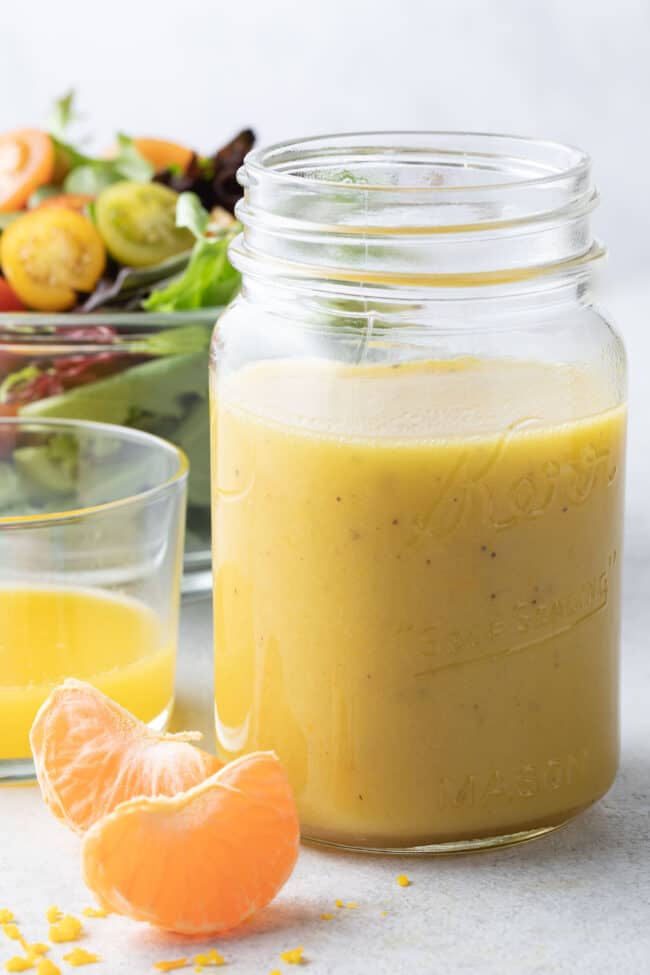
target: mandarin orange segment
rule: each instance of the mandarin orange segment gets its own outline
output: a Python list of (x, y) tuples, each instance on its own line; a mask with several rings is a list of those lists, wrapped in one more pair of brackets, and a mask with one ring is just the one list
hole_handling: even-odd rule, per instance
[(234, 761), (201, 784), (175, 797), (140, 798), (124, 803), (90, 829), (82, 842), (83, 877), (103, 908), (172, 931), (187, 934), (210, 934), (233, 928), (271, 901), (292, 873), (299, 850), (299, 826), (293, 795), (284, 771), (274, 753), (254, 753)]
[(91, 685), (77, 680), (69, 679), (55, 689), (39, 710), (31, 730), (30, 739), (38, 781), (45, 801), (52, 813), (77, 832), (83, 832), (125, 800), (140, 796), (174, 796), (202, 782), (222, 767), (215, 757), (189, 743), (194, 735), (169, 735), (156, 733)]

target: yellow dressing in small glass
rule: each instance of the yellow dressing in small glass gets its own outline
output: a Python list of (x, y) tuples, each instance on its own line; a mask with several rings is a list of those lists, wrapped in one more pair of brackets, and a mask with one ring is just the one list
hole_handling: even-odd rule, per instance
[(36, 712), (56, 684), (69, 677), (87, 680), (145, 721), (150, 721), (165, 711), (172, 701), (175, 657), (173, 645), (153, 612), (138, 600), (94, 592), (89, 589), (0, 587), (0, 759), (30, 756), (29, 731)]

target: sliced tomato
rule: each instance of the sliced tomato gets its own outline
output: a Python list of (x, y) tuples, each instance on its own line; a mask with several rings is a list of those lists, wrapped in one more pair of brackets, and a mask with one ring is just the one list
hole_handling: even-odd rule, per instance
[[(16, 424), (4, 424), (0, 423), (0, 458), (5, 458), (11, 455), (16, 442), (18, 432)], [(7, 417), (9, 418), (18, 416), (18, 406), (14, 405), (0, 404), (0, 418)]]
[(66, 343), (75, 342), (86, 344), (94, 343), (97, 344), (108, 344), (113, 342), (119, 337), (119, 333), (114, 327), (102, 324), (70, 328), (67, 324), (56, 328), (55, 329), (56, 334), (61, 336)]
[(94, 199), (92, 195), (80, 193), (61, 193), (55, 195), (49, 196), (39, 203), (35, 209), (56, 208), (61, 208), (75, 210), (82, 213), (85, 209)]
[(37, 367), (35, 376), (26, 380), (17, 382), (9, 390), (7, 398), (7, 404), (18, 410), (23, 406), (43, 399), (62, 394), (66, 389), (57, 373), (50, 369), (39, 371)]
[(25, 306), (18, 296), (5, 279), (0, 276), (0, 312), (9, 311), (20, 311), (25, 309)]
[(36, 129), (21, 129), (0, 135), (0, 212), (7, 212), (23, 208), (31, 194), (40, 186), (49, 182), (53, 176), (55, 161), (55, 152), (52, 140), (46, 133)]
[(176, 205), (179, 195), (169, 188), (158, 183), (144, 183), (124, 181), (107, 186), (97, 197), (95, 208), (96, 224), (109, 252), (115, 260), (127, 266), (146, 267), (157, 264), (168, 258), (191, 248), (195, 239), (190, 231), (176, 226)]
[(194, 155), (191, 149), (175, 142), (154, 138), (141, 137), (133, 139), (133, 144), (138, 151), (154, 168), (157, 173), (169, 168), (177, 168), (183, 173), (188, 169)]
[(78, 291), (87, 292), (92, 290), (103, 272), (106, 262), (106, 253), (102, 239), (93, 224), (78, 212), (63, 208), (39, 208), (26, 213), (13, 222), (0, 238), (2, 268), (11, 287), (29, 308), (46, 311), (60, 311), (71, 307), (76, 303)]

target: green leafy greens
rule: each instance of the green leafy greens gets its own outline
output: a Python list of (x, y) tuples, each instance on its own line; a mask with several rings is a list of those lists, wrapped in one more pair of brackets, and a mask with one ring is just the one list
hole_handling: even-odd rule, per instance
[(180, 195), (178, 199), (176, 211), (176, 222), (177, 226), (189, 229), (197, 239), (206, 239), (206, 232), (208, 228), (210, 217), (209, 213), (202, 205), (198, 196), (192, 192), (185, 192)]
[(118, 134), (116, 152), (112, 158), (97, 158), (86, 153), (70, 142), (68, 134), (71, 124), (78, 119), (74, 103), (74, 91), (70, 91), (56, 102), (48, 126), (58, 157), (69, 170), (63, 182), (63, 192), (86, 194), (94, 196), (111, 183), (123, 180), (132, 180), (140, 182), (148, 182), (154, 177), (154, 167), (138, 152), (132, 139), (122, 133)]
[(0, 385), (0, 404), (6, 403), (9, 394), (15, 386), (28, 382), (40, 375), (40, 370), (35, 365), (29, 365), (15, 372), (8, 374)]
[(154, 167), (137, 151), (133, 139), (121, 133), (117, 137), (117, 152), (112, 159), (96, 159), (86, 156), (82, 162), (81, 157), (65, 178), (63, 186), (65, 192), (86, 194), (94, 196), (111, 183), (126, 180), (141, 182), (149, 182), (154, 176)]
[(55, 102), (52, 112), (48, 121), (48, 130), (51, 136), (62, 141), (65, 140), (67, 131), (72, 122), (79, 118), (74, 107), (75, 93), (72, 89)]
[(228, 245), (240, 228), (238, 224), (234, 224), (226, 231), (217, 236), (209, 236), (210, 216), (204, 208), (196, 194), (188, 192), (180, 195), (177, 205), (177, 225), (190, 229), (197, 239), (185, 272), (165, 288), (154, 291), (142, 304), (147, 311), (168, 312), (206, 307), (218, 307), (227, 304), (237, 291), (240, 281), (240, 273), (233, 268), (228, 259)]
[(139, 308), (144, 297), (156, 283), (161, 287), (176, 279), (188, 264), (188, 252), (167, 259), (159, 264), (146, 268), (123, 267), (113, 279), (102, 280), (81, 307), (80, 311), (89, 312), (109, 305), (126, 305)]

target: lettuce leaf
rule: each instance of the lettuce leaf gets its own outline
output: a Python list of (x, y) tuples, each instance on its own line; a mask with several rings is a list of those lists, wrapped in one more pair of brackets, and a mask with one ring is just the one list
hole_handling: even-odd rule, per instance
[(48, 121), (47, 127), (50, 135), (64, 142), (67, 131), (72, 122), (78, 118), (74, 104), (76, 95), (73, 88), (55, 102)]
[(166, 312), (223, 306), (229, 302), (236, 292), (240, 283), (240, 274), (231, 264), (228, 258), (228, 245), (241, 228), (236, 223), (226, 232), (214, 237), (208, 236), (210, 225), (210, 216), (195, 193), (186, 192), (180, 195), (177, 205), (177, 225), (189, 228), (197, 238), (187, 268), (182, 275), (163, 289), (153, 291), (143, 303), (143, 307), (148, 311)]
[(32, 364), (25, 367), (15, 372), (8, 374), (0, 385), (0, 403), (5, 404), (12, 389), (17, 385), (28, 382), (39, 376), (41, 371), (38, 367)]
[[(96, 196), (103, 189), (112, 183), (124, 180), (148, 182), (153, 178), (154, 168), (138, 151), (132, 139), (120, 132), (117, 137), (117, 152), (112, 159), (97, 159), (80, 154), (77, 150), (73, 150), (76, 154), (76, 163), (65, 178), (63, 186), (65, 192), (86, 194)], [(72, 147), (65, 145), (64, 148), (68, 153)]]
[(185, 192), (180, 195), (177, 203), (176, 216), (176, 222), (177, 226), (189, 229), (197, 239), (206, 239), (206, 232), (208, 228), (210, 217), (209, 213), (202, 205), (198, 196), (192, 192)]
[(141, 299), (156, 285), (162, 288), (176, 279), (187, 266), (191, 250), (167, 259), (159, 264), (146, 268), (122, 267), (114, 278), (102, 278), (83, 304), (76, 310), (85, 313), (111, 305), (132, 305), (139, 308)]
[(132, 353), (141, 353), (156, 357), (187, 355), (207, 350), (210, 343), (210, 329), (203, 325), (192, 325), (171, 329), (167, 329), (131, 343), (130, 349)]
[(130, 180), (148, 183), (154, 176), (154, 168), (138, 151), (132, 139), (123, 133), (118, 133), (116, 141), (116, 152), (112, 158), (97, 158), (84, 152), (70, 141), (69, 132), (71, 125), (81, 117), (76, 113), (74, 89), (56, 101), (48, 123), (48, 130), (52, 138), (57, 155), (68, 171), (63, 181), (63, 191), (71, 193), (80, 193), (95, 196), (109, 184), (122, 180)]
[(186, 270), (183, 275), (162, 290), (154, 290), (142, 304), (147, 311), (165, 312), (222, 306), (228, 303), (237, 291), (240, 283), (240, 274), (230, 263), (227, 252), (228, 246), (234, 234), (231, 233), (219, 239), (197, 241)]

